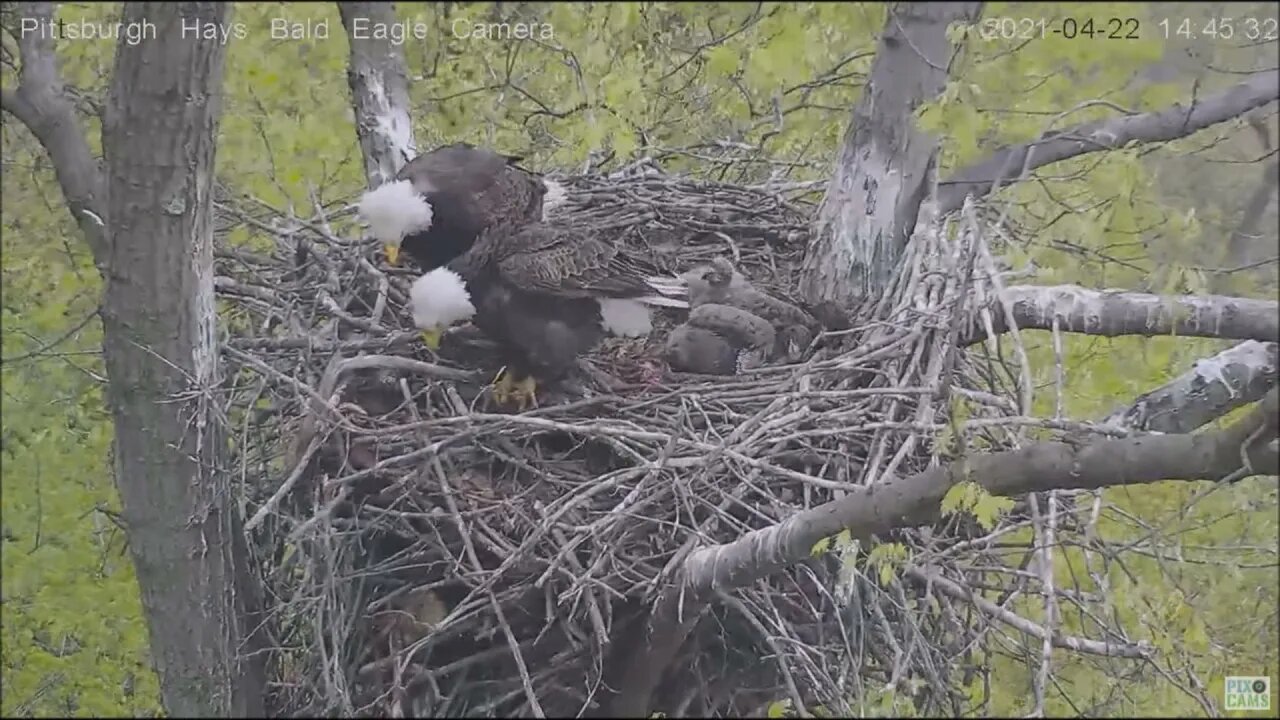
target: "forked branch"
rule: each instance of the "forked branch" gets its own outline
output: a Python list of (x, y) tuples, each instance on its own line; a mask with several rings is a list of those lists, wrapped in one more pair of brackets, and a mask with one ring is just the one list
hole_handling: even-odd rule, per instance
[[(18, 89), (0, 91), (0, 108), (16, 117), (36, 138), (48, 154), (69, 210), (82, 230), (99, 268), (103, 267), (107, 259), (107, 242), (102, 175), (76, 114), (74, 102), (68, 97), (57, 69), (53, 38), (42, 32), (17, 33), (21, 64)], [(25, 3), (20, 10), (22, 18), (45, 24), (51, 22), (54, 3)]]

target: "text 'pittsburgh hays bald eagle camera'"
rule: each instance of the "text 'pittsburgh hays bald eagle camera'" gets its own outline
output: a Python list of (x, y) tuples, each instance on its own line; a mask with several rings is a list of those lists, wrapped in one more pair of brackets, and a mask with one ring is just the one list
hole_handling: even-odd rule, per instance
[(687, 308), (685, 282), (622, 254), (620, 244), (607, 234), (546, 219), (544, 210), (565, 201), (564, 187), (516, 165), (518, 159), (458, 142), (426, 153), (407, 163), (394, 180), (365, 194), (357, 208), (394, 265), (403, 251), (425, 272), (411, 287), (410, 303), (415, 325), (423, 331), (428, 347), (438, 348), (441, 331), (469, 319), (501, 347), (507, 366), (494, 388), (494, 398), (504, 404), (513, 399), (522, 410), (533, 401), (537, 382), (559, 380), (573, 367), (579, 355), (591, 349), (607, 332), (621, 336), (646, 336), (652, 329), (649, 306)]

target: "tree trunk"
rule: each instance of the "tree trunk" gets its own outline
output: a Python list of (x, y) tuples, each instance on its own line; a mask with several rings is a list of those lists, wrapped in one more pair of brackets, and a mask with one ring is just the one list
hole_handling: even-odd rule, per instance
[(265, 680), (259, 627), (259, 593), (225, 462), (226, 444), (217, 406), (218, 358), (214, 296), (211, 197), (225, 46), (218, 40), (198, 39), (182, 29), (228, 23), (229, 7), (223, 3), (125, 4), (123, 23), (148, 21), (155, 26), (154, 38), (134, 45), (120, 42), (103, 122), (108, 240), (103, 309), (104, 357), (110, 380), (108, 394), (115, 425), (115, 472), (165, 707), (170, 716), (263, 716)]
[(409, 109), (407, 70), (401, 48), (385, 38), (376, 38), (369, 32), (361, 32), (362, 37), (356, 37), (357, 23), (367, 27), (380, 23), (390, 26), (396, 22), (394, 4), (387, 2), (339, 2), (339, 9), (343, 24), (347, 32), (350, 51), (348, 76), (356, 117), (356, 125), (370, 187), (376, 187), (395, 177), (401, 167), (416, 155)]
[(866, 88), (856, 104), (829, 185), (817, 216), (801, 272), (800, 292), (812, 304), (826, 301), (849, 307), (862, 298), (882, 293), (895, 272), (927, 188), (927, 171), (938, 141), (915, 127), (914, 111), (923, 103), (937, 96), (944, 89), (953, 48), (945, 35), (951, 22), (977, 20), (982, 3), (902, 3), (891, 6)]

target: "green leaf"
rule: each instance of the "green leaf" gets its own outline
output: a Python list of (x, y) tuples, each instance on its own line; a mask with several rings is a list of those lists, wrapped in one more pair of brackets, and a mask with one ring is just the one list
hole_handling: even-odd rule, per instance
[(706, 64), (708, 69), (715, 77), (727, 77), (738, 71), (740, 59), (738, 50), (733, 46), (722, 44), (710, 50), (707, 54)]
[(830, 549), (832, 541), (832, 537), (824, 537), (815, 543), (811, 549), (811, 556), (816, 557), (826, 553)]
[(886, 586), (890, 585), (894, 577), (894, 572), (892, 567), (888, 564), (881, 564), (879, 568), (878, 578), (879, 582), (882, 586)]
[(971, 482), (961, 482), (952, 486), (947, 492), (941, 502), (940, 511), (943, 516), (948, 516), (957, 512), (969, 510), (973, 504), (973, 489), (975, 484)]
[(781, 718), (788, 717), (792, 706), (792, 702), (789, 698), (781, 701), (776, 701), (770, 704), (767, 709), (766, 714), (768, 718)]
[(883, 585), (889, 585), (895, 576), (897, 569), (905, 565), (910, 556), (910, 552), (906, 546), (899, 543), (883, 543), (872, 550), (868, 556), (868, 564), (878, 569), (879, 582)]
[(992, 530), (1001, 516), (1013, 508), (1015, 503), (1012, 499), (993, 495), (978, 487), (979, 496), (973, 506), (973, 513), (976, 520), (982, 527), (988, 531)]
[(1211, 641), (1203, 620), (1197, 615), (1193, 615), (1190, 619), (1184, 635), (1184, 641), (1188, 649), (1197, 653), (1203, 653), (1209, 649)]

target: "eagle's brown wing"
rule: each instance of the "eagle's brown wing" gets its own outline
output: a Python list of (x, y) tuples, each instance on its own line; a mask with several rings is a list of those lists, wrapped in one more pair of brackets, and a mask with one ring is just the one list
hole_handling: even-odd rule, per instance
[(656, 294), (645, 279), (657, 274), (656, 270), (621, 253), (617, 245), (586, 229), (538, 222), (504, 234), (496, 245), (501, 248), (494, 253), (499, 273), (508, 281), (520, 287), (563, 297), (596, 297), (619, 298), (640, 297)]

